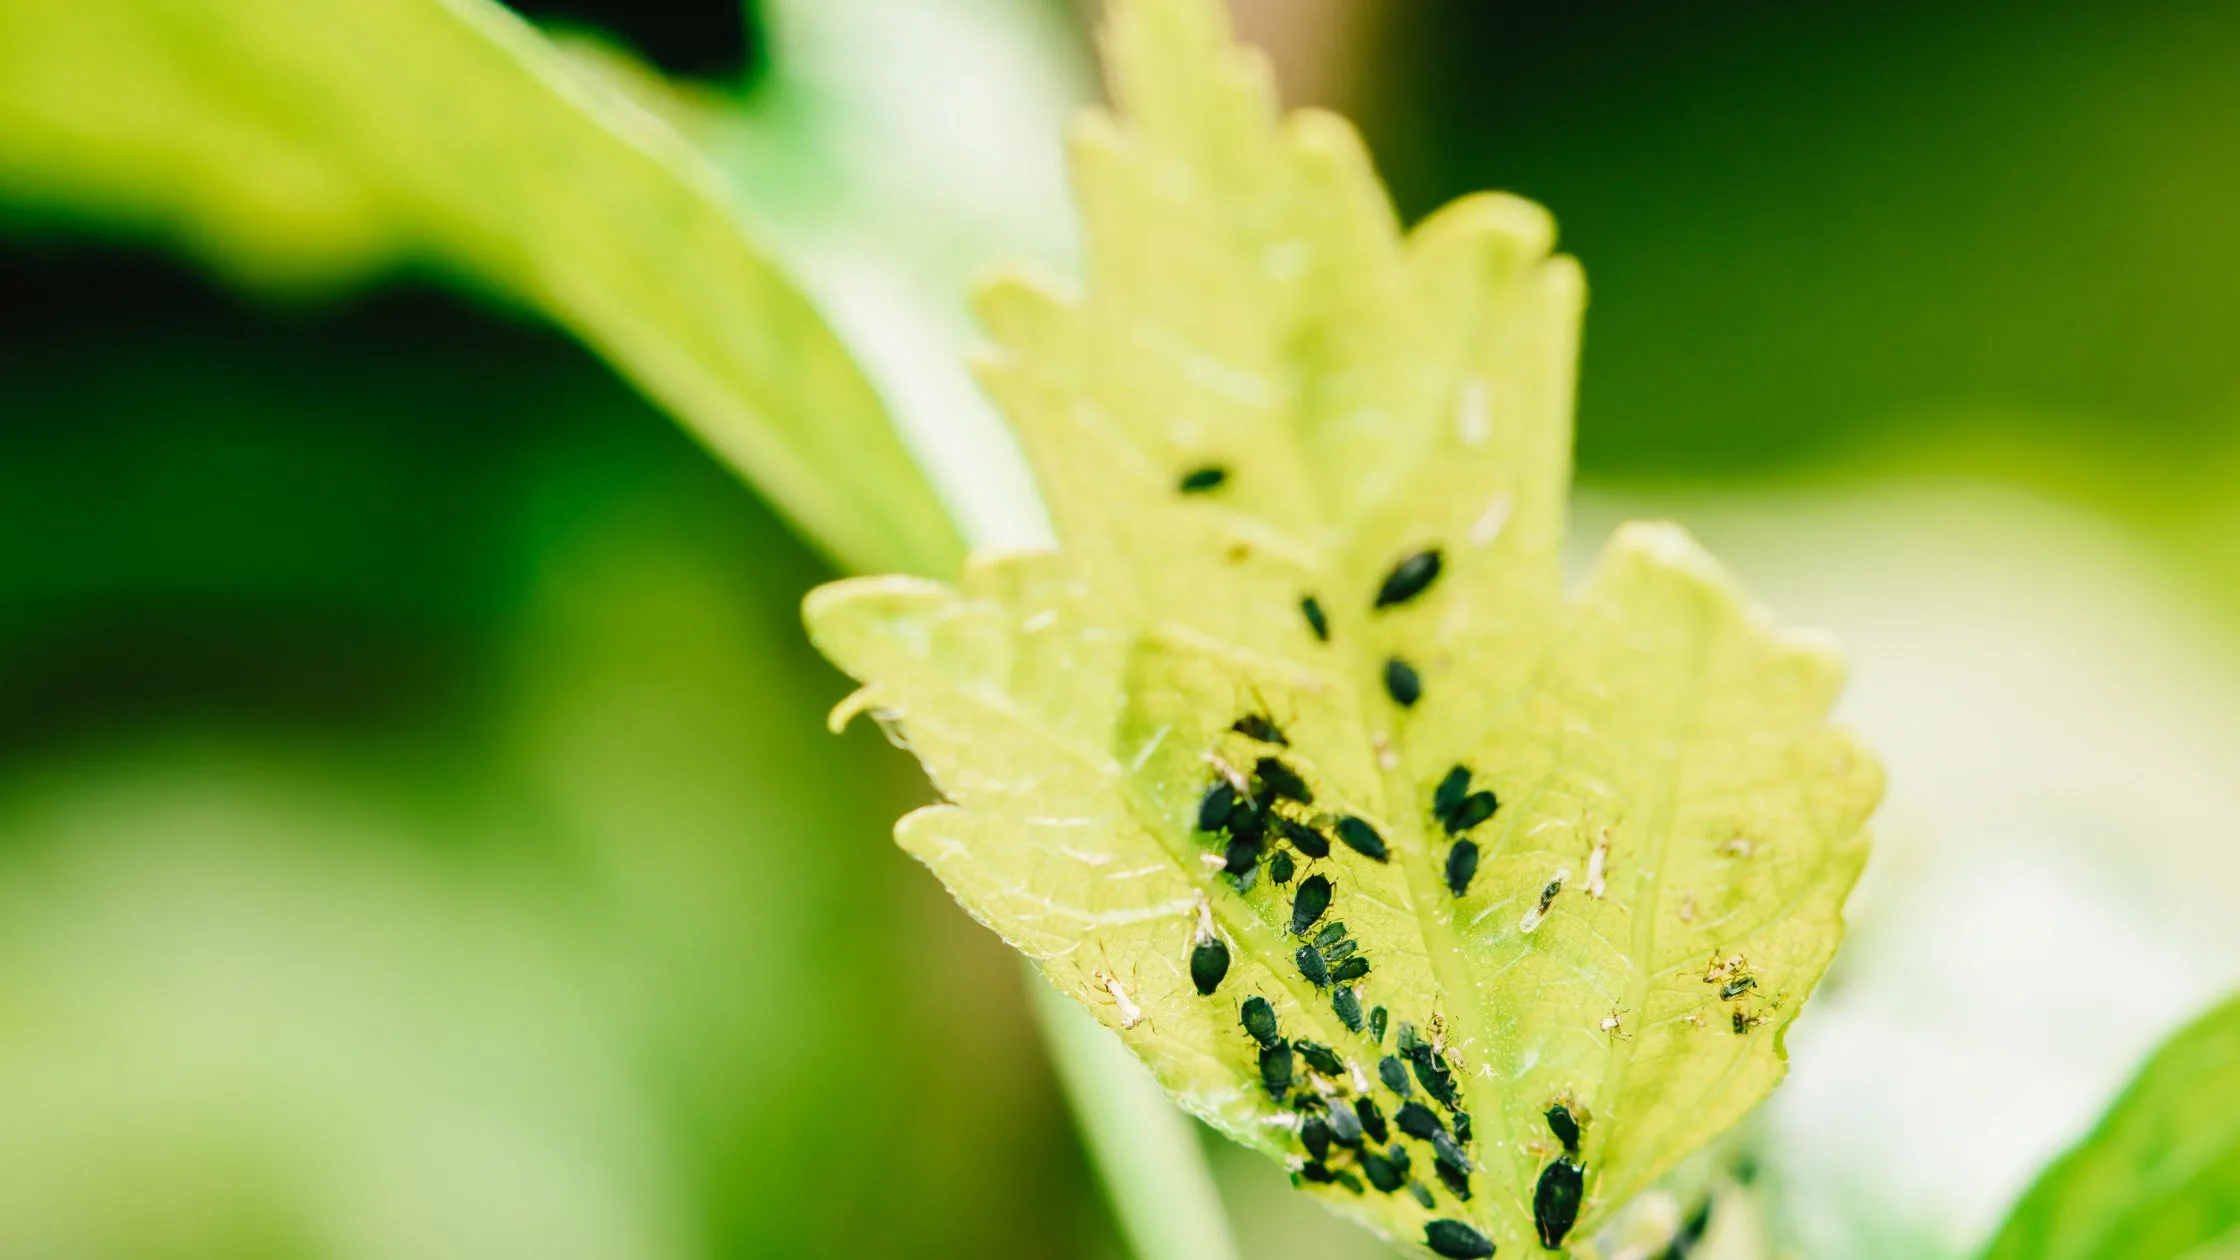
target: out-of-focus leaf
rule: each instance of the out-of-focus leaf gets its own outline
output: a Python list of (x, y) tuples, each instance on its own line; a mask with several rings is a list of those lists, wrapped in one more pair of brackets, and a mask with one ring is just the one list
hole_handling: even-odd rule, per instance
[[(993, 288), (983, 309), (1001, 349), (985, 373), (1034, 464), (1065, 552), (980, 557), (957, 588), (897, 577), (838, 583), (808, 601), (811, 634), (865, 688), (835, 715), (872, 711), (907, 739), (950, 802), (906, 817), (897, 835), (967, 906), (1124, 1037), (1182, 1103), (1233, 1137), (1290, 1164), (1330, 1202), (1395, 1238), (1424, 1244), (1444, 1219), (1516, 1249), (1538, 1248), (1534, 1200), (1550, 1169), (1584, 1169), (1578, 1235), (1766, 1095), (1784, 1071), (1780, 1036), (1832, 955), (1880, 778), (1873, 760), (1825, 721), (1840, 669), (1823, 643), (1775, 631), (1677, 528), (1628, 526), (1577, 599), (1565, 600), (1559, 574), (1580, 279), (1536, 206), (1491, 196), (1456, 204), (1404, 240), (1351, 130), (1326, 115), (1277, 118), (1263, 62), (1235, 49), (1203, 0), (1134, 0), (1117, 6), (1107, 42), (1125, 121), (1092, 117), (1075, 140), (1092, 282), (1077, 300), (1017, 280)], [(1392, 1126), (1407, 1101), (1432, 1107), (1363, 1149), (1346, 1145), (1371, 1105)], [(1280, 1032), (1265, 1054), (1241, 1021), (1249, 998), (1268, 1001)], [(1560, 1101), (1584, 1126), (1580, 1152), (1567, 1157), (1544, 1113)], [(1324, 880), (1334, 893), (1326, 912), (1298, 908)]]
[(949, 573), (960, 548), (947, 514), (889, 427), (878, 397), (816, 313), (747, 236), (717, 173), (665, 124), (576, 69), (538, 34), (487, 0), (347, 0), (310, 6), (271, 0), (14, 0), (0, 8), (0, 196), (49, 214), (58, 210), (175, 237), (230, 272), (280, 283), (336, 278), (405, 259), (432, 260), (535, 304), (585, 339), (755, 481), (819, 546), (848, 567)]
[(2172, 1257), (2221, 1257), (2240, 1254), (2240, 999), (2230, 1000), (2180, 1032), (2159, 1049), (2090, 1135), (2045, 1170), (2019, 1203), (1986, 1253), (1988, 1260), (2156, 1260)]

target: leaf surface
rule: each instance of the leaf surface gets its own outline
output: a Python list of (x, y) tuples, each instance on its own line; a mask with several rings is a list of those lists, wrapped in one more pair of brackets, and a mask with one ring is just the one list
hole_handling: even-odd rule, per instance
[[(1572, 1239), (1762, 1099), (1783, 1073), (1782, 1035), (1834, 952), (1880, 782), (1877, 765), (1826, 719), (1841, 669), (1824, 643), (1774, 629), (1676, 527), (1627, 526), (1570, 599), (1559, 575), (1581, 280), (1539, 208), (1508, 197), (1470, 197), (1404, 237), (1351, 129), (1326, 114), (1277, 115), (1263, 61), (1232, 46), (1213, 6), (1196, 0), (1128, 0), (1115, 6), (1106, 44), (1122, 117), (1091, 116), (1074, 137), (1076, 180), (1089, 231), (1085, 292), (1013, 278), (982, 297), (995, 348), (982, 372), (1034, 463), (1063, 551), (977, 556), (956, 587), (907, 578), (855, 579), (813, 593), (806, 614), (818, 645), (865, 686), (834, 717), (872, 711), (921, 758), (946, 802), (905, 817), (897, 836), (974, 913), (1122, 1036), (1186, 1108), (1281, 1161), (1335, 1206), (1404, 1242), (1468, 1249), (1444, 1220), (1505, 1248), (1536, 1249), (1570, 1170), (1583, 1190)], [(1276, 1047), (1264, 1051), (1244, 1022), (1254, 998), (1276, 1015)], [(1559, 1103), (1580, 1122), (1579, 1151), (1567, 1153), (1545, 1114)], [(1228, 963), (1207, 995), (1201, 965), (1215, 944)]]

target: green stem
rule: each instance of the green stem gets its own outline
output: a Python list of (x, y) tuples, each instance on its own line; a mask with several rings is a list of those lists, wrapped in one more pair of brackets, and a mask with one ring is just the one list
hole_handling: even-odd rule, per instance
[(1123, 1234), (1138, 1260), (1237, 1260), (1238, 1254), (1192, 1121), (1168, 1100), (1154, 1079), (1114, 1035), (1030, 969), (1027, 982), (1033, 1007), (1084, 1143), (1098, 1171)]

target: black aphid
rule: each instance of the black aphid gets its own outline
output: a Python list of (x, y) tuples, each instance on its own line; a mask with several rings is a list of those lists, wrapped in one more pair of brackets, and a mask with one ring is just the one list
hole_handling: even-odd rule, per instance
[(1451, 1073), (1434, 1055), (1429, 1046), (1419, 1042), (1411, 1049), (1402, 1050), (1413, 1066), (1417, 1078), (1427, 1094), (1452, 1110), (1457, 1106), (1456, 1086)]
[(1731, 1001), (1741, 996), (1748, 991), (1757, 987), (1757, 982), (1753, 976), (1745, 975), (1729, 981), (1721, 988), (1720, 995), (1722, 999)]
[(1334, 1013), (1349, 1032), (1359, 1033), (1363, 1027), (1363, 1014), (1357, 994), (1350, 988), (1340, 987), (1333, 991), (1332, 1005)]
[(1560, 1102), (1550, 1107), (1545, 1114), (1546, 1121), (1551, 1131), (1567, 1152), (1575, 1154), (1579, 1151), (1580, 1128), (1569, 1107)]
[(1224, 871), (1233, 876), (1242, 876), (1254, 868), (1262, 851), (1258, 844), (1244, 839), (1234, 839), (1226, 845)]
[(1394, 657), (1386, 662), (1383, 674), (1384, 685), (1392, 700), (1404, 708), (1412, 707), (1420, 700), (1422, 692), (1421, 680), (1416, 670), (1404, 660)]
[(1471, 1118), (1468, 1113), (1457, 1111), (1454, 1116), (1454, 1126), (1453, 1130), (1457, 1141), (1463, 1143), (1468, 1143), (1472, 1136), (1472, 1127)]
[(1466, 1223), (1448, 1219), (1429, 1221), (1425, 1227), (1425, 1244), (1436, 1254), (1449, 1260), (1482, 1260), (1495, 1254), (1495, 1245)]
[(1346, 959), (1329, 968), (1329, 973), (1333, 981), (1342, 984), (1350, 983), (1364, 977), (1370, 972), (1371, 966), (1368, 957), (1357, 955)]
[(1344, 1072), (1344, 1064), (1332, 1048), (1313, 1041), (1301, 1040), (1294, 1044), (1294, 1048), (1301, 1058), (1314, 1070), (1328, 1076), (1341, 1076)]
[(1457, 764), (1447, 772), (1435, 789), (1433, 801), (1433, 815), (1443, 821), (1454, 813), (1469, 792), (1471, 773), (1467, 767)]
[(1407, 1188), (1412, 1197), (1427, 1211), (1435, 1209), (1435, 1198), (1428, 1187), (1419, 1182), (1410, 1181)]
[(1353, 1108), (1363, 1130), (1370, 1139), (1381, 1144), (1389, 1140), (1389, 1129), (1384, 1114), (1372, 1098), (1363, 1096), (1354, 1099)]
[(1333, 1175), (1332, 1179), (1333, 1183), (1341, 1186), (1358, 1196), (1364, 1194), (1364, 1188), (1360, 1179), (1348, 1172), (1338, 1172)]
[(1365, 1134), (1358, 1118), (1349, 1107), (1338, 1104), (1332, 1106), (1328, 1113), (1328, 1122), (1334, 1141), (1349, 1148), (1360, 1148)]
[(1270, 1094), (1279, 1097), (1290, 1087), (1293, 1076), (1293, 1058), (1290, 1046), (1279, 1039), (1271, 1045), (1264, 1046), (1259, 1055), (1259, 1064), (1263, 1082)]
[(1329, 1183), (1332, 1179), (1332, 1175), (1329, 1169), (1322, 1163), (1318, 1161), (1310, 1161), (1298, 1170), (1298, 1175), (1302, 1177), (1307, 1181), (1317, 1183)]
[(1190, 959), (1190, 971), (1194, 984), (1201, 995), (1211, 995), (1225, 977), (1231, 962), (1230, 953), (1225, 943), (1218, 938), (1212, 938), (1198, 944), (1192, 951)]
[(1319, 641), (1327, 643), (1330, 638), (1329, 627), (1323, 611), (1317, 599), (1310, 595), (1301, 600), (1301, 610), (1313, 634)]
[(1300, 1138), (1305, 1148), (1316, 1162), (1325, 1160), (1328, 1156), (1331, 1139), (1331, 1132), (1326, 1122), (1320, 1116), (1309, 1116), (1301, 1123)]
[(1317, 874), (1303, 880), (1294, 896), (1291, 927), (1294, 935), (1304, 935), (1328, 910), (1332, 897), (1332, 885), (1327, 877)]
[(1424, 592), (1438, 577), (1442, 568), (1442, 556), (1438, 549), (1427, 549), (1406, 557), (1393, 568), (1382, 584), (1375, 600), (1374, 608), (1382, 609), (1406, 603)]
[(1278, 833), (1309, 859), (1318, 859), (1327, 857), (1330, 851), (1329, 838), (1309, 825), (1277, 814), (1274, 820)]
[(1311, 789), (1295, 771), (1280, 759), (1273, 757), (1260, 757), (1255, 764), (1255, 772), (1263, 786), (1277, 797), (1311, 805), (1314, 798)]
[(1459, 1143), (1446, 1132), (1440, 1131), (1433, 1134), (1429, 1141), (1434, 1149), (1436, 1160), (1440, 1163), (1450, 1165), (1465, 1173), (1473, 1171), (1474, 1166)]
[(1435, 1113), (1419, 1102), (1410, 1101), (1403, 1104), (1396, 1115), (1395, 1121), (1400, 1131), (1409, 1136), (1428, 1142), (1437, 1137), (1446, 1137), (1444, 1126)]
[(1441, 821), (1449, 835), (1458, 835), (1490, 819), (1498, 809), (1498, 800), (1492, 792), (1482, 790), (1468, 795), (1452, 810), (1442, 816)]
[(1340, 819), (1336, 825), (1337, 835), (1348, 847), (1378, 862), (1388, 861), (1389, 851), (1383, 838), (1369, 823), (1355, 816), (1348, 815)]
[(1230, 730), (1260, 742), (1280, 746), (1288, 746), (1288, 740), (1280, 728), (1270, 719), (1264, 715), (1256, 713), (1248, 713), (1234, 722)]
[(1458, 897), (1464, 896), (1478, 869), (1480, 853), (1475, 841), (1464, 839), (1455, 843), (1449, 853), (1445, 871), (1446, 881), (1452, 895)]
[(1314, 943), (1319, 947), (1327, 950), (1346, 938), (1347, 932), (1346, 925), (1341, 921), (1325, 925), (1315, 936)]
[(1404, 1173), (1389, 1160), (1376, 1151), (1363, 1151), (1358, 1158), (1362, 1172), (1371, 1186), (1383, 1193), (1391, 1193), (1399, 1190), (1405, 1181)]
[(1459, 1200), (1468, 1201), (1472, 1196), (1468, 1173), (1454, 1165), (1441, 1161), (1434, 1163), (1434, 1170), (1441, 1183)]
[(1225, 827), (1238, 802), (1234, 787), (1225, 779), (1217, 779), (1202, 799), (1197, 818), (1197, 830), (1204, 832), (1217, 832)]
[(1379, 1076), (1384, 1085), (1404, 1099), (1412, 1093), (1406, 1066), (1396, 1057), (1388, 1055), (1380, 1060), (1378, 1066)]
[(1233, 838), (1249, 841), (1258, 847), (1264, 839), (1271, 814), (1260, 802), (1247, 798), (1240, 799), (1229, 815), (1226, 824), (1228, 832)]
[(1558, 1249), (1576, 1221), (1581, 1203), (1583, 1187), (1583, 1167), (1566, 1159), (1557, 1159), (1546, 1168), (1539, 1179), (1534, 1198), (1535, 1223), (1543, 1246), (1550, 1250)]
[(1386, 1008), (1382, 1006), (1376, 1006), (1370, 1013), (1370, 1028), (1373, 1040), (1381, 1045), (1384, 1039), (1388, 1021), (1388, 1013)]
[(1271, 858), (1268, 865), (1268, 874), (1272, 881), (1279, 886), (1288, 884), (1295, 874), (1295, 862), (1287, 852), (1278, 851)]
[(1277, 1019), (1270, 1003), (1264, 997), (1252, 996), (1243, 1001), (1241, 1013), (1243, 1026), (1254, 1041), (1264, 1048), (1273, 1048), (1279, 1043), (1279, 1033)]
[(1295, 955), (1295, 961), (1303, 977), (1317, 989), (1329, 987), (1331, 981), (1330, 972), (1320, 953), (1310, 944), (1301, 946)]
[(1351, 956), (1360, 948), (1358, 940), (1344, 938), (1322, 948), (1327, 961), (1334, 963)]
[(1182, 492), (1188, 494), (1205, 493), (1218, 488), (1228, 480), (1227, 470), (1217, 466), (1206, 466), (1187, 472), (1180, 480), (1179, 487)]

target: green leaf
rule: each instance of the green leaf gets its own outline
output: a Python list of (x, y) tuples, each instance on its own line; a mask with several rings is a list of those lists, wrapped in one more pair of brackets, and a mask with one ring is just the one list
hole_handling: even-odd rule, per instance
[(2240, 998), (2231, 999), (2199, 1019), (2160, 1047), (2090, 1135), (2046, 1169), (2016, 1207), (1985, 1255), (1990, 1260), (2155, 1260), (2240, 1254)]
[(818, 545), (847, 567), (950, 574), (962, 548), (944, 510), (890, 429), (878, 398), (823, 321), (747, 235), (716, 171), (666, 125), (576, 68), (542, 36), (486, 0), (13, 0), (0, 7), (0, 193), (12, 202), (175, 238), (233, 274), (281, 284), (335, 279), (408, 260), (432, 261), (540, 307), (596, 349), (745, 473)]
[[(1231, 47), (1213, 6), (1198, 0), (1130, 0), (1115, 6), (1107, 46), (1125, 120), (1091, 117), (1075, 136), (1076, 176), (1090, 230), (1088, 291), (1075, 298), (1017, 279), (987, 292), (983, 314), (999, 345), (983, 374), (1022, 437), (1049, 504), (1063, 552), (977, 556), (956, 588), (908, 578), (854, 579), (813, 593), (806, 614), (819, 647), (866, 685), (834, 717), (871, 711), (922, 759), (947, 802), (904, 818), (897, 836), (967, 907), (1124, 1038), (1180, 1102), (1237, 1140), (1300, 1167), (1304, 1118), (1367, 1096), (1391, 1119), (1403, 1100), (1379, 1079), (1379, 1058), (1420, 1040), (1417, 1100), (1447, 1072), (1462, 1093), (1435, 1115), (1449, 1134), (1469, 1115), (1467, 1202), (1435, 1176), (1435, 1146), (1394, 1133), (1432, 1202), (1333, 1183), (1315, 1192), (1396, 1239), (1421, 1244), (1432, 1219), (1464, 1221), (1503, 1247), (1537, 1248), (1533, 1201), (1544, 1170), (1565, 1158), (1542, 1113), (1561, 1101), (1583, 1120), (1584, 1203), (1574, 1238), (1763, 1098), (1783, 1073), (1782, 1034), (1832, 955), (1881, 778), (1872, 759), (1826, 722), (1840, 667), (1822, 642), (1774, 630), (1676, 527), (1623, 529), (1575, 599), (1559, 576), (1580, 279), (1537, 207), (1501, 196), (1465, 199), (1404, 238), (1351, 130), (1324, 114), (1276, 117), (1263, 61)], [(1272, 1092), (1239, 1012), (1254, 995), (1271, 1002), (1286, 1043), (1331, 1047), (1336, 1073), (1291, 1057), (1296, 1084)], [(1262, 803), (1213, 836), (1197, 829), (1208, 795), (1229, 780)], [(1500, 807), (1484, 821), (1437, 790), (1456, 768)], [(1231, 962), (1210, 997), (1193, 982), (1193, 952), (1219, 940)], [(1294, 933), (1296, 898), (1314, 876), (1335, 887), (1329, 911)], [(1246, 877), (1222, 872), (1226, 842), (1267, 828)], [(1396, 659), (1412, 666), (1422, 697), (1403, 708), (1386, 682)], [(1461, 838), (1481, 856), (1460, 896), (1446, 882)], [(1435, 578), (1409, 599), (1403, 561), (1432, 550)], [(1325, 988), (1305, 976), (1316, 961), (1369, 970)], [(1366, 1180), (1373, 1168), (1341, 1146), (1321, 1168)], [(1351, 1031), (1343, 991), (1390, 1026)], [(1326, 643), (1301, 611), (1310, 596), (1327, 617)]]

